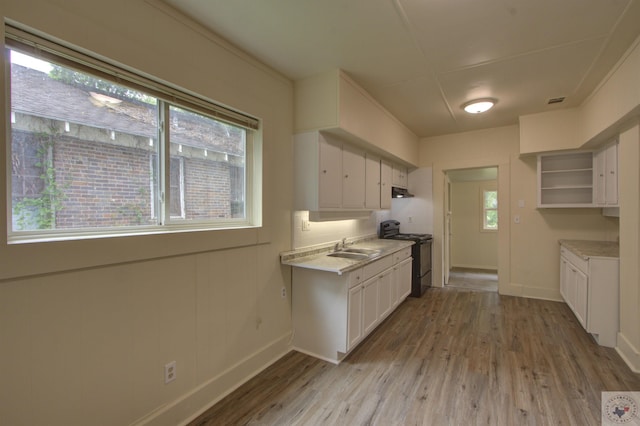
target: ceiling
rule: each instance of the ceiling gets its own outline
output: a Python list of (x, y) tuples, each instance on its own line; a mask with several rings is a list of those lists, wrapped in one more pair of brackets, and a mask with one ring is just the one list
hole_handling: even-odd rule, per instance
[[(291, 79), (296, 80), (338, 68), (343, 70), (419, 137), (424, 137), (480, 129), (517, 123), (520, 115), (578, 106), (606, 75), (640, 34), (640, 0), (260, 0), (164, 0), (172, 6)], [(466, 114), (460, 106), (472, 98), (494, 97), (499, 101), (489, 112), (478, 115)], [(547, 105), (550, 98), (566, 97), (563, 103)]]

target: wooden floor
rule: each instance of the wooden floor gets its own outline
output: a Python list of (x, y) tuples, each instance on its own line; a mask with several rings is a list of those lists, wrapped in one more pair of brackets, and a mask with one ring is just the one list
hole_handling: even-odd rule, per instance
[(472, 290), (498, 292), (498, 278), (497, 271), (493, 270), (472, 269), (455, 267), (450, 270), (449, 277), (448, 287), (464, 288)]
[(409, 298), (338, 366), (295, 352), (290, 353), (203, 414), (192, 425), (529, 425), (600, 425), (601, 391), (640, 390), (640, 375), (632, 373), (613, 349), (598, 346), (580, 326), (564, 303), (503, 296), (494, 293), (451, 288), (431, 288), (421, 299)]

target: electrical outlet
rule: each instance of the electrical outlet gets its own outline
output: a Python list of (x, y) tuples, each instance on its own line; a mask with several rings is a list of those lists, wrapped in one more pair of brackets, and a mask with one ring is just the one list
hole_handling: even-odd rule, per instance
[(286, 298), (287, 293), (286, 288), (287, 287), (282, 287), (281, 290), (281, 297), (282, 299)]
[(165, 384), (167, 384), (175, 380), (176, 378), (176, 361), (171, 361), (170, 363), (166, 364), (164, 368)]
[(310, 221), (308, 220), (302, 220), (302, 231), (310, 231)]

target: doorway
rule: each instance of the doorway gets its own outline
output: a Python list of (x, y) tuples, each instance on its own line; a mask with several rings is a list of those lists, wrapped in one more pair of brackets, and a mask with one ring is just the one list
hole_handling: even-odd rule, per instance
[(498, 167), (480, 167), (445, 171), (445, 239), (444, 243), (445, 285), (449, 286), (488, 291), (498, 290), (498, 197)]

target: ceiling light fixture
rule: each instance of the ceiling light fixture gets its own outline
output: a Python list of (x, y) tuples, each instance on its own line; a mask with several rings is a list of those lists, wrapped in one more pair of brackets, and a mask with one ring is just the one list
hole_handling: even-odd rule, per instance
[(476, 114), (482, 113), (487, 111), (494, 106), (497, 101), (495, 99), (487, 98), (477, 99), (468, 102), (462, 105), (462, 107), (467, 113)]

